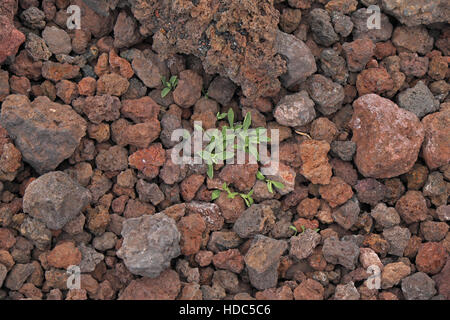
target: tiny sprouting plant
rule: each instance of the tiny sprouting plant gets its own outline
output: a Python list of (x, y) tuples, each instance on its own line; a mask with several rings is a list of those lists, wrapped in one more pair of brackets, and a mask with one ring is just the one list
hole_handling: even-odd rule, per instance
[(256, 175), (257, 179), (266, 182), (268, 190), (271, 193), (273, 193), (273, 186), (277, 188), (277, 189), (281, 189), (284, 188), (284, 184), (280, 182), (268, 179), (259, 171), (258, 171)]
[(217, 190), (219, 189), (215, 190), (214, 190), (211, 195), (211, 200), (213, 201), (218, 198), (219, 198), (220, 194), (221, 194), (221, 190)]
[[(288, 228), (294, 231), (294, 236), (297, 236), (299, 234), (298, 229), (294, 226), (292, 225)], [(300, 234), (303, 234), (305, 232), (306, 228), (304, 225), (301, 225), (302, 232), (301, 230)], [(321, 230), (318, 228), (313, 230), (316, 232), (318, 232)]]
[(235, 199), (233, 198), (240, 193), (237, 192), (231, 192), (231, 191), (228, 186), (226, 182), (224, 182), (222, 186), (223, 190), (227, 192), (227, 197), (231, 199)]
[(247, 206), (248, 207), (250, 207), (254, 202), (253, 197), (252, 199), (252, 195), (254, 191), (253, 189), (246, 194), (241, 193), (239, 194), (242, 198)]
[(161, 92), (161, 96), (162, 98), (166, 97), (169, 93), (170, 91), (175, 89), (178, 83), (178, 79), (177, 76), (172, 76), (167, 82), (164, 76), (161, 78), (161, 80), (164, 86), (163, 90)]
[(208, 99), (209, 97), (208, 91), (202, 88), (202, 94), (205, 99)]

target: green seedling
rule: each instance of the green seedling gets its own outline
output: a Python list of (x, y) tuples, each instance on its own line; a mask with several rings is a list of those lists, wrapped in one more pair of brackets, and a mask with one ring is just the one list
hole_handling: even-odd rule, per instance
[(221, 193), (221, 191), (219, 190), (215, 190), (212, 192), (211, 199), (212, 201), (218, 198), (219, 198), (219, 197)]
[(202, 88), (202, 93), (204, 98), (206, 99), (210, 98), (209, 97), (208, 91)]
[(256, 175), (257, 179), (266, 182), (268, 190), (271, 193), (273, 193), (273, 186), (277, 188), (277, 189), (281, 189), (284, 188), (284, 184), (280, 182), (268, 179), (259, 171), (258, 171)]
[(304, 233), (304, 232), (306, 229), (304, 225), (301, 225), (301, 227), (302, 231), (299, 233), (298, 229), (294, 226), (292, 224), (289, 228), (293, 230), (294, 230), (295, 234), (294, 232), (294, 236), (298, 236), (296, 235), (300, 234)]
[(225, 181), (222, 186), (223, 190), (227, 192), (227, 197), (231, 199), (234, 199), (236, 195), (240, 194), (237, 192), (231, 192), (231, 191), (227, 185), (227, 184)]
[(249, 207), (254, 203), (253, 197), (252, 199), (252, 195), (254, 191), (253, 189), (246, 194), (241, 193), (239, 194), (244, 201), (248, 208)]
[(178, 83), (178, 79), (177, 76), (172, 76), (167, 82), (164, 76), (161, 78), (161, 80), (164, 86), (163, 90), (161, 92), (161, 96), (162, 98), (166, 97), (169, 93), (170, 91), (175, 89)]

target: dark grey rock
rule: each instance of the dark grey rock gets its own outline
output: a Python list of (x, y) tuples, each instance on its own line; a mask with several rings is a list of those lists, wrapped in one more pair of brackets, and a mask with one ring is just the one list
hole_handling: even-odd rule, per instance
[(60, 171), (55, 171), (43, 175), (29, 184), (25, 191), (23, 202), (23, 208), (24, 212), (41, 221), (50, 229), (55, 230), (61, 229), (70, 221), (77, 217), (83, 208), (91, 202), (91, 193), (85, 188), (81, 186), (65, 173)]
[(317, 69), (314, 57), (309, 48), (304, 42), (292, 35), (279, 31), (277, 31), (276, 47), (277, 51), (287, 62), (287, 72), (280, 77), (284, 87), (288, 88), (294, 85), (302, 82), (317, 71)]
[(181, 251), (179, 246), (180, 234), (173, 219), (168, 217), (164, 213), (159, 213), (154, 215), (145, 215), (138, 218), (132, 218), (124, 221), (122, 230), (123, 242), (122, 246), (117, 252), (117, 256), (124, 260), (125, 264), (131, 273), (152, 278), (158, 277), (161, 273), (170, 266), (171, 259), (178, 257)]
[(388, 242), (390, 246), (388, 251), (388, 255), (389, 254), (397, 256), (402, 257), (405, 249), (408, 244), (411, 234), (408, 228), (404, 228), (399, 226), (396, 226), (391, 228), (383, 230), (383, 236)]
[(19, 290), (28, 278), (34, 271), (36, 267), (31, 263), (27, 263), (29, 264), (15, 264), (14, 266), (9, 273), (4, 283), (5, 287), (11, 290)]
[(302, 233), (297, 236), (290, 237), (290, 255), (295, 257), (300, 260), (307, 258), (312, 254), (314, 249), (321, 241), (321, 237), (319, 233), (315, 231), (308, 228)]
[(362, 8), (352, 13), (351, 18), (354, 25), (353, 33), (353, 40), (364, 38), (369, 38), (375, 42), (386, 41), (390, 39), (393, 31), (393, 26), (390, 22), (388, 17), (383, 13), (381, 13), (380, 29), (375, 28), (369, 30), (367, 22), (369, 18), (374, 14), (369, 12), (366, 8)]
[(267, 234), (275, 222), (275, 217), (274, 213), (272, 209), (269, 205), (261, 203), (262, 204), (254, 204), (243, 212), (236, 221), (233, 227), (233, 231), (237, 233), (241, 238), (251, 238), (258, 234)]
[(319, 74), (315, 74), (308, 79), (306, 83), (306, 88), (310, 96), (317, 104), (317, 108), (322, 114), (327, 115), (334, 113), (339, 110), (342, 106), (345, 96), (343, 87), (339, 84), (324, 76)]
[(420, 80), (415, 86), (399, 93), (397, 99), (398, 105), (402, 108), (412, 112), (418, 117), (421, 118), (430, 113), (436, 112), (439, 108), (439, 101), (435, 99), (433, 95), (427, 86)]
[(328, 47), (332, 45), (339, 40), (339, 36), (336, 33), (331, 23), (331, 19), (327, 11), (323, 9), (313, 9), (309, 14), (311, 30), (313, 34), (313, 38), (317, 44), (319, 44)]
[(331, 154), (336, 156), (340, 158), (341, 160), (346, 161), (352, 161), (354, 155), (356, 151), (356, 145), (357, 144), (352, 141), (340, 141), (336, 140), (331, 143)]
[(435, 282), (429, 276), (422, 272), (417, 272), (412, 275), (407, 277), (402, 280), (401, 284), (401, 288), (405, 299), (410, 300), (428, 300), (432, 297), (437, 293), (435, 286)]
[(244, 258), (248, 273), (249, 278), (252, 285), (259, 290), (264, 290), (276, 286), (278, 278), (278, 272), (277, 270), (280, 262), (280, 258), (287, 248), (286, 242), (281, 240), (277, 240), (260, 235), (257, 235), (253, 240), (249, 249)]
[(157, 205), (165, 199), (164, 193), (162, 192), (156, 183), (149, 183), (142, 179), (140, 179), (136, 184), (136, 189), (139, 195), (139, 199), (144, 202), (150, 202), (154, 205), (156, 206)]
[(353, 241), (345, 240), (341, 240), (341, 241), (334, 237), (326, 238), (322, 249), (323, 255), (326, 261), (333, 264), (339, 264), (350, 270), (354, 270), (359, 256), (359, 248)]
[(391, 207), (387, 207), (384, 203), (379, 203), (371, 210), (370, 215), (375, 219), (378, 224), (384, 228), (390, 228), (400, 224), (401, 219), (395, 208)]

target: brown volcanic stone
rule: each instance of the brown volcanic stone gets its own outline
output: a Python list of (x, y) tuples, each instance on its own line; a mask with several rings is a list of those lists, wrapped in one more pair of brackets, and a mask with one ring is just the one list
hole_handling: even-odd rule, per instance
[(422, 148), (423, 156), (427, 165), (431, 170), (450, 163), (450, 130), (448, 129), (450, 125), (450, 109), (444, 109), (446, 110), (428, 115), (421, 120), (425, 130), (425, 139)]
[(53, 267), (58, 268), (66, 269), (72, 265), (79, 265), (81, 261), (82, 257), (81, 253), (77, 247), (75, 247), (73, 242), (68, 241), (57, 245), (47, 256), (47, 260), (49, 265)]
[(347, 184), (344, 180), (338, 177), (332, 177), (329, 185), (321, 186), (319, 188), (319, 192), (322, 198), (326, 200), (331, 207), (334, 208), (338, 206), (343, 204), (353, 196), (353, 192), (351, 186)]
[(356, 87), (360, 96), (367, 94), (372, 93), (380, 94), (388, 91), (394, 89), (394, 82), (389, 74), (386, 69), (382, 68), (370, 68), (362, 71), (357, 77)]
[(153, 178), (157, 176), (159, 172), (159, 168), (164, 165), (166, 155), (160, 143), (154, 143), (147, 148), (139, 150), (129, 156), (128, 160), (131, 167), (136, 169), (142, 172), (145, 176), (149, 178)]
[(425, 273), (433, 275), (439, 273), (444, 266), (446, 262), (448, 255), (444, 247), (441, 243), (433, 242), (422, 243), (416, 257), (416, 265), (418, 270)]
[(11, 56), (16, 54), (20, 46), (25, 40), (25, 35), (14, 27), (12, 19), (4, 15), (0, 15), (0, 29), (2, 30), (0, 34), (0, 63), (4, 62), (8, 56)]
[(408, 172), (413, 166), (417, 159), (418, 155), (424, 136), (424, 132), (423, 127), (418, 118), (413, 113), (399, 108), (396, 104), (389, 100), (374, 94), (368, 94), (358, 99), (353, 103), (354, 111), (350, 125), (353, 131), (353, 136), (352, 140), (357, 144), (357, 150), (354, 159), (360, 173), (367, 177), (380, 178), (390, 178)]
[(313, 183), (325, 185), (330, 183), (332, 172), (331, 166), (328, 162), (327, 154), (330, 149), (329, 143), (325, 141), (310, 140), (306, 140), (301, 143), (300, 148), (300, 156), (302, 163), (302, 165), (300, 169), (300, 173)]
[[(205, 71), (212, 74), (217, 73), (228, 77), (234, 82), (240, 85), (245, 96), (254, 99), (261, 96), (267, 96), (276, 94), (280, 87), (278, 77), (285, 72), (285, 61), (277, 54), (276, 43), (279, 18), (279, 11), (274, 8), (273, 3), (262, 0), (241, 2), (236, 0), (221, 2), (213, 5), (208, 2), (197, 2), (184, 1), (168, 4), (160, 2), (154, 2), (150, 4), (146, 1), (138, 0), (132, 2), (131, 9), (135, 17), (141, 24), (140, 33), (145, 36), (153, 34), (157, 30), (153, 37), (153, 49), (164, 57), (175, 52), (180, 52), (196, 55), (202, 61)], [(172, 28), (166, 28), (167, 21), (171, 21)]]
[(38, 97), (31, 104), (26, 96), (20, 95), (10, 95), (3, 103), (1, 113), (1, 125), (7, 130), (9, 135), (14, 139), (15, 144), (22, 154), (24, 161), (30, 164), (39, 174), (53, 170), (64, 160), (68, 158), (72, 155), (86, 131), (86, 121), (81, 117), (69, 106), (51, 102), (47, 97)]
[(294, 291), (294, 299), (297, 300), (323, 300), (324, 298), (324, 287), (318, 281), (311, 279), (307, 279), (303, 281), (302, 281), (299, 286), (296, 287)]
[(200, 249), (202, 242), (202, 237), (203, 233), (206, 229), (206, 225), (202, 217), (198, 214), (194, 213), (187, 216), (181, 217), (181, 218), (177, 225), (179, 232), (180, 230), (181, 238), (180, 245), (182, 254), (187, 255), (196, 254)]
[(427, 206), (426, 201), (421, 192), (420, 191), (409, 191), (397, 201), (395, 208), (400, 215), (403, 220), (408, 224), (425, 220), (428, 214), (428, 210)]
[(174, 270), (168, 269), (155, 278), (149, 278), (145, 277), (137, 280), (133, 280), (125, 289), (119, 297), (119, 300), (174, 300), (177, 296), (181, 288), (181, 285), (178, 274)]

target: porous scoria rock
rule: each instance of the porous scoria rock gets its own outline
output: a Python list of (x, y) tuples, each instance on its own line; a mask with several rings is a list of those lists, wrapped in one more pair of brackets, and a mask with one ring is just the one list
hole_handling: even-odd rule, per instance
[[(163, 2), (157, 1), (150, 4), (146, 1), (140, 0), (131, 0), (131, 9), (135, 17), (141, 24), (140, 33), (145, 36), (151, 35), (157, 29), (153, 37), (153, 49), (163, 56), (177, 52), (195, 55), (201, 59), (205, 71), (211, 74), (218, 73), (229, 78), (234, 82), (240, 85), (245, 96), (252, 98), (273, 95), (279, 91), (280, 85), (278, 78), (285, 70), (285, 62), (277, 54), (275, 45), (279, 19), (279, 11), (274, 8), (273, 1), (258, 0), (254, 1), (247, 0), (243, 1), (234, 0), (225, 2), (209, 2), (205, 1), (195, 2), (185, 0), (174, 2)], [(167, 21), (171, 21), (171, 25), (168, 29)]]
[(286, 60), (287, 70), (281, 77), (282, 84), (287, 88), (288, 88), (304, 81), (308, 77), (316, 72), (317, 70), (316, 62), (312, 53), (308, 46), (301, 40), (294, 36), (277, 30), (276, 44), (277, 52)]
[(326, 261), (333, 264), (339, 264), (350, 270), (354, 270), (356, 266), (360, 252), (358, 246), (353, 241), (349, 240), (341, 240), (341, 241), (334, 237), (329, 238), (325, 239), (323, 247), (323, 255)]
[(448, 22), (450, 19), (450, 8), (447, 0), (382, 0), (382, 7), (383, 11), (393, 16), (403, 24), (410, 26), (416, 26), (422, 24), (428, 24), (440, 22)]
[(241, 238), (249, 238), (253, 237), (258, 234), (267, 234), (275, 222), (275, 215), (271, 207), (264, 203), (259, 204), (255, 204), (250, 207), (242, 213), (236, 221), (233, 227), (233, 231), (237, 233)]
[(274, 112), (274, 117), (278, 123), (284, 126), (289, 126), (293, 127), (306, 125), (315, 119), (316, 113), (314, 107), (314, 103), (309, 97), (307, 91), (302, 91), (292, 95), (287, 95), (283, 97), (277, 105)]
[(149, 278), (142, 278), (137, 280), (133, 280), (125, 289), (119, 297), (119, 300), (174, 300), (177, 296), (181, 288), (181, 285), (178, 273), (176, 271), (168, 269), (162, 273), (156, 278), (153, 279)]
[(5, 15), (0, 15), (0, 30), (2, 30), (0, 34), (0, 63), (4, 62), (8, 56), (11, 56), (16, 54), (20, 46), (25, 40), (25, 35), (14, 27), (12, 16), (11, 18)]
[(72, 155), (86, 131), (86, 121), (80, 116), (69, 106), (52, 102), (49, 98), (43, 96), (36, 98), (31, 104), (27, 97), (23, 95), (10, 95), (5, 100), (2, 106), (0, 123), (8, 132), (9, 136), (13, 138), (15, 144), (22, 154), (24, 161), (28, 163), (40, 174), (53, 170), (63, 161)]
[(319, 233), (310, 229), (306, 229), (304, 232), (297, 236), (290, 237), (290, 254), (300, 260), (307, 258), (312, 254), (314, 249), (321, 241), (321, 237)]
[(164, 213), (159, 213), (154, 215), (145, 215), (138, 218), (132, 218), (124, 221), (122, 230), (123, 242), (122, 246), (117, 252), (117, 256), (124, 260), (125, 264), (132, 274), (153, 278), (158, 277), (164, 270), (170, 266), (170, 261), (180, 255), (180, 234), (173, 219), (168, 217)]
[(422, 118), (426, 115), (430, 113), (435, 112), (439, 109), (439, 101), (435, 99), (432, 93), (426, 85), (420, 80), (415, 86), (400, 93), (397, 98), (398, 103), (399, 107), (403, 108), (414, 113), (417, 117)]
[(276, 286), (278, 278), (278, 274), (277, 270), (280, 263), (280, 257), (287, 248), (286, 242), (281, 240), (277, 240), (260, 235), (257, 235), (252, 242), (249, 250), (245, 256), (244, 259), (248, 272), (249, 278), (252, 285), (259, 290), (264, 290)]
[(332, 169), (330, 164), (329, 164), (327, 155), (329, 150), (330, 150), (330, 146), (328, 142), (321, 140), (322, 141), (312, 140), (306, 140), (301, 143), (300, 148), (300, 156), (302, 163), (302, 165), (299, 172), (314, 184), (320, 184), (324, 185), (329, 184), (332, 174)]
[(369, 94), (359, 98), (353, 103), (354, 111), (350, 124), (353, 131), (353, 136), (352, 141), (356, 142), (357, 148), (355, 158), (355, 162), (361, 174), (367, 177), (380, 178), (389, 178), (397, 176), (407, 172), (412, 168), (417, 159), (421, 144), (424, 138), (424, 129), (417, 116), (410, 112), (399, 108), (396, 104), (389, 100), (381, 97), (375, 94)]
[(382, 272), (381, 277), (381, 285), (383, 289), (390, 288), (397, 285), (404, 278), (408, 276), (411, 272), (411, 268), (407, 265), (402, 262), (397, 262), (395, 263), (390, 263), (385, 266)]
[(425, 130), (425, 137), (422, 149), (423, 157), (428, 167), (433, 170), (439, 167), (450, 163), (450, 130), (448, 130), (450, 123), (450, 109), (447, 109), (440, 112), (428, 115), (421, 120)]
[(404, 296), (406, 300), (428, 300), (436, 294), (435, 283), (429, 276), (422, 272), (417, 272), (403, 279), (401, 283), (401, 288)]
[(60, 171), (55, 171), (44, 174), (29, 184), (25, 191), (23, 202), (23, 210), (24, 212), (45, 223), (48, 228), (54, 230), (58, 230), (62, 228), (70, 221), (79, 215), (81, 210), (91, 201), (91, 194), (88, 190), (81, 186), (65, 173)]

